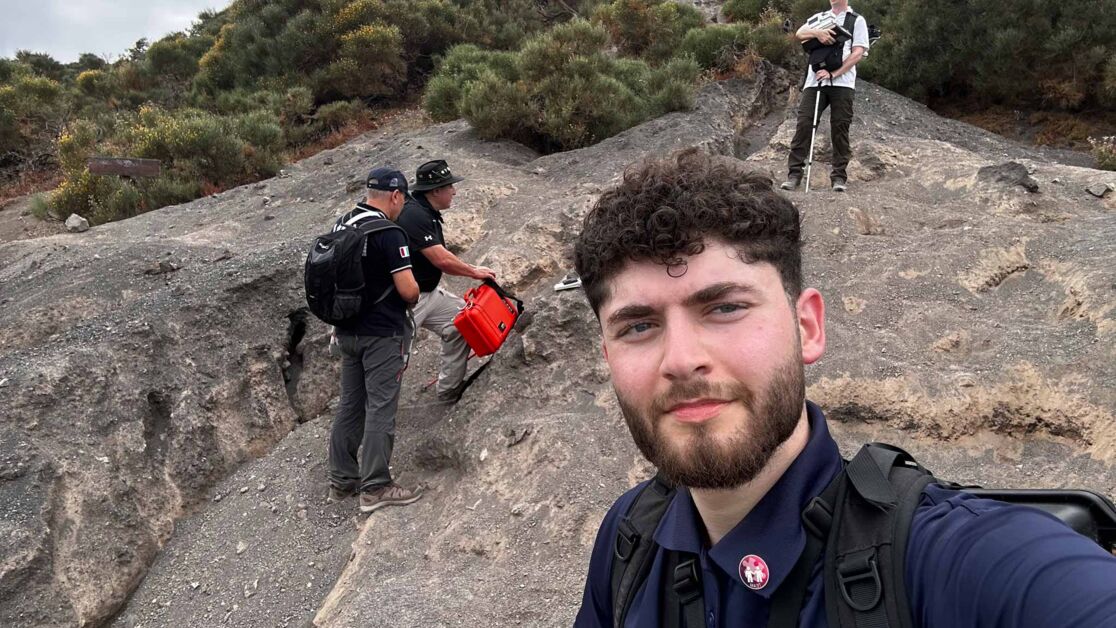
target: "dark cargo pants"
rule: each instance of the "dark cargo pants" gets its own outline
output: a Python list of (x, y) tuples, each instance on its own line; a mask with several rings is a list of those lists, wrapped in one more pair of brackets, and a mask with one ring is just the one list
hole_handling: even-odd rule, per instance
[(394, 440), (395, 421), (404, 367), (404, 339), (400, 337), (356, 336), (338, 334), (337, 339), (342, 355), (340, 400), (332, 426), (328, 451), (329, 477), (332, 486), (351, 491), (370, 491), (392, 482), (389, 468)]
[(824, 86), (820, 88), (808, 88), (803, 91), (799, 106), (796, 129), (788, 159), (788, 172), (791, 177), (802, 177), (807, 157), (808, 159), (815, 104), (820, 89), (820, 102), (818, 106), (818, 117), (829, 106), (831, 125), (831, 140), (833, 148), (831, 179), (848, 179), (846, 169), (851, 157), (851, 147), (849, 137), (849, 130), (853, 119), (855, 90), (847, 87), (834, 87)]

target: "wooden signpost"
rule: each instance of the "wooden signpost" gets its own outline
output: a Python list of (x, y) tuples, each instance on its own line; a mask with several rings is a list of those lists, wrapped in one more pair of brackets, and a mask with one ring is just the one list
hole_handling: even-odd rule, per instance
[(88, 159), (87, 165), (91, 174), (102, 175), (118, 175), (130, 177), (151, 177), (158, 176), (161, 171), (161, 160), (151, 159), (126, 158), (92, 157)]

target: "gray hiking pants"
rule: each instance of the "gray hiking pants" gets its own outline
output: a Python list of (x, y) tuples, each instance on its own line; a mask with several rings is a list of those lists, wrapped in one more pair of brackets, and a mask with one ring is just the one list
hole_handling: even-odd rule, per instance
[(470, 348), (453, 324), (453, 319), (465, 305), (464, 300), (440, 288), (421, 293), (418, 301), (412, 310), (416, 333), (418, 328), (426, 328), (441, 337), (441, 362), (436, 390), (440, 393), (452, 390), (464, 380)]
[[(332, 486), (351, 491), (371, 491), (392, 481), (389, 467), (394, 441), (395, 419), (404, 367), (404, 337), (392, 337), (337, 335), (337, 340), (342, 355), (340, 400), (332, 426), (328, 451), (329, 477)], [(358, 447), (361, 452), (358, 465)]]

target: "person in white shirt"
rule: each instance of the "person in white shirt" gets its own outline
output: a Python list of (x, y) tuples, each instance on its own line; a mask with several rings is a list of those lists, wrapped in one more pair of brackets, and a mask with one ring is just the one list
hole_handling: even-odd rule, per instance
[(833, 148), (832, 169), (830, 175), (832, 189), (841, 192), (845, 191), (847, 183), (846, 169), (851, 156), (849, 129), (852, 122), (856, 75), (856, 65), (867, 53), (869, 46), (867, 21), (850, 8), (847, 0), (830, 0), (831, 10), (837, 25), (845, 26), (850, 15), (855, 16), (850, 38), (840, 36), (836, 27), (821, 29), (810, 26), (824, 14), (820, 13), (810, 19), (796, 33), (797, 40), (804, 43), (814, 39), (824, 46), (839, 45), (841, 52), (839, 67), (827, 69), (820, 63), (811, 63), (805, 81), (799, 107), (796, 129), (788, 159), (788, 179), (780, 187), (785, 190), (796, 190), (801, 182), (806, 162), (814, 119), (815, 103), (818, 98), (818, 115), (828, 107), (831, 111), (831, 136)]

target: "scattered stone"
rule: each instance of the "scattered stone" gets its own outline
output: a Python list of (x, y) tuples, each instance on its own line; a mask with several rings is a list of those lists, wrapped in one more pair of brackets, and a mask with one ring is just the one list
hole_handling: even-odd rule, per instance
[(525, 508), (524, 504), (516, 504), (511, 510), (512, 516), (519, 517), (523, 515)]
[(1025, 166), (1017, 162), (1012, 161), (994, 166), (986, 166), (979, 169), (978, 174), (978, 180), (1001, 183), (1011, 186), (1018, 185), (1023, 187), (1028, 193), (1038, 193), (1040, 184), (1031, 175)]
[(851, 208), (847, 211), (852, 219), (856, 222), (857, 228), (857, 232), (861, 235), (881, 235), (884, 231), (878, 220), (863, 210), (858, 208)]
[(263, 492), (266, 488), (266, 484), (262, 482), (260, 482), (257, 487), (257, 490)]
[(239, 489), (239, 493), (244, 494), (242, 493), (246, 493), (249, 489), (249, 487), (247, 486), (243, 486)]
[(325, 165), (333, 165), (334, 161), (332, 157), (333, 156), (327, 156), (323, 161), (324, 166)]
[(265, 206), (269, 204), (271, 202), (271, 198), (266, 196), (261, 199), (261, 205)]
[(164, 260), (161, 260), (145, 270), (143, 274), (150, 276), (172, 273), (180, 269), (180, 267), (172, 262)]
[(88, 220), (81, 216), (73, 212), (66, 220), (65, 225), (68, 231), (72, 233), (78, 233), (87, 231), (90, 228)]
[(516, 427), (506, 426), (503, 431), (503, 434), (506, 440), (506, 446), (511, 447), (516, 445), (523, 441), (526, 437), (532, 433), (532, 429), (530, 426)]
[(484, 448), (481, 452), (479, 458), (481, 462), (485, 461), (488, 456), (489, 453), (487, 448)]
[(272, 220), (276, 217), (272, 214), (268, 214), (263, 217), (263, 221), (268, 221)]
[(239, 541), (236, 548), (236, 554), (239, 555), (243, 554), (248, 548), (248, 544), (243, 541)]
[(355, 192), (361, 189), (365, 186), (365, 181), (362, 179), (351, 179), (346, 185), (346, 192), (351, 193)]
[(246, 599), (250, 598), (257, 592), (259, 583), (259, 579), (257, 577), (253, 582), (244, 584), (244, 596)]
[(1103, 198), (1114, 189), (1111, 184), (1103, 183), (1096, 183), (1087, 187), (1086, 190), (1089, 194), (1098, 198)]
[(200, 587), (200, 583), (196, 581), (190, 583), (190, 585), (192, 590), (196, 590)]
[(216, 502), (220, 502), (222, 499), (222, 495), (220, 494), (218, 494), (214, 496), (213, 501)]

